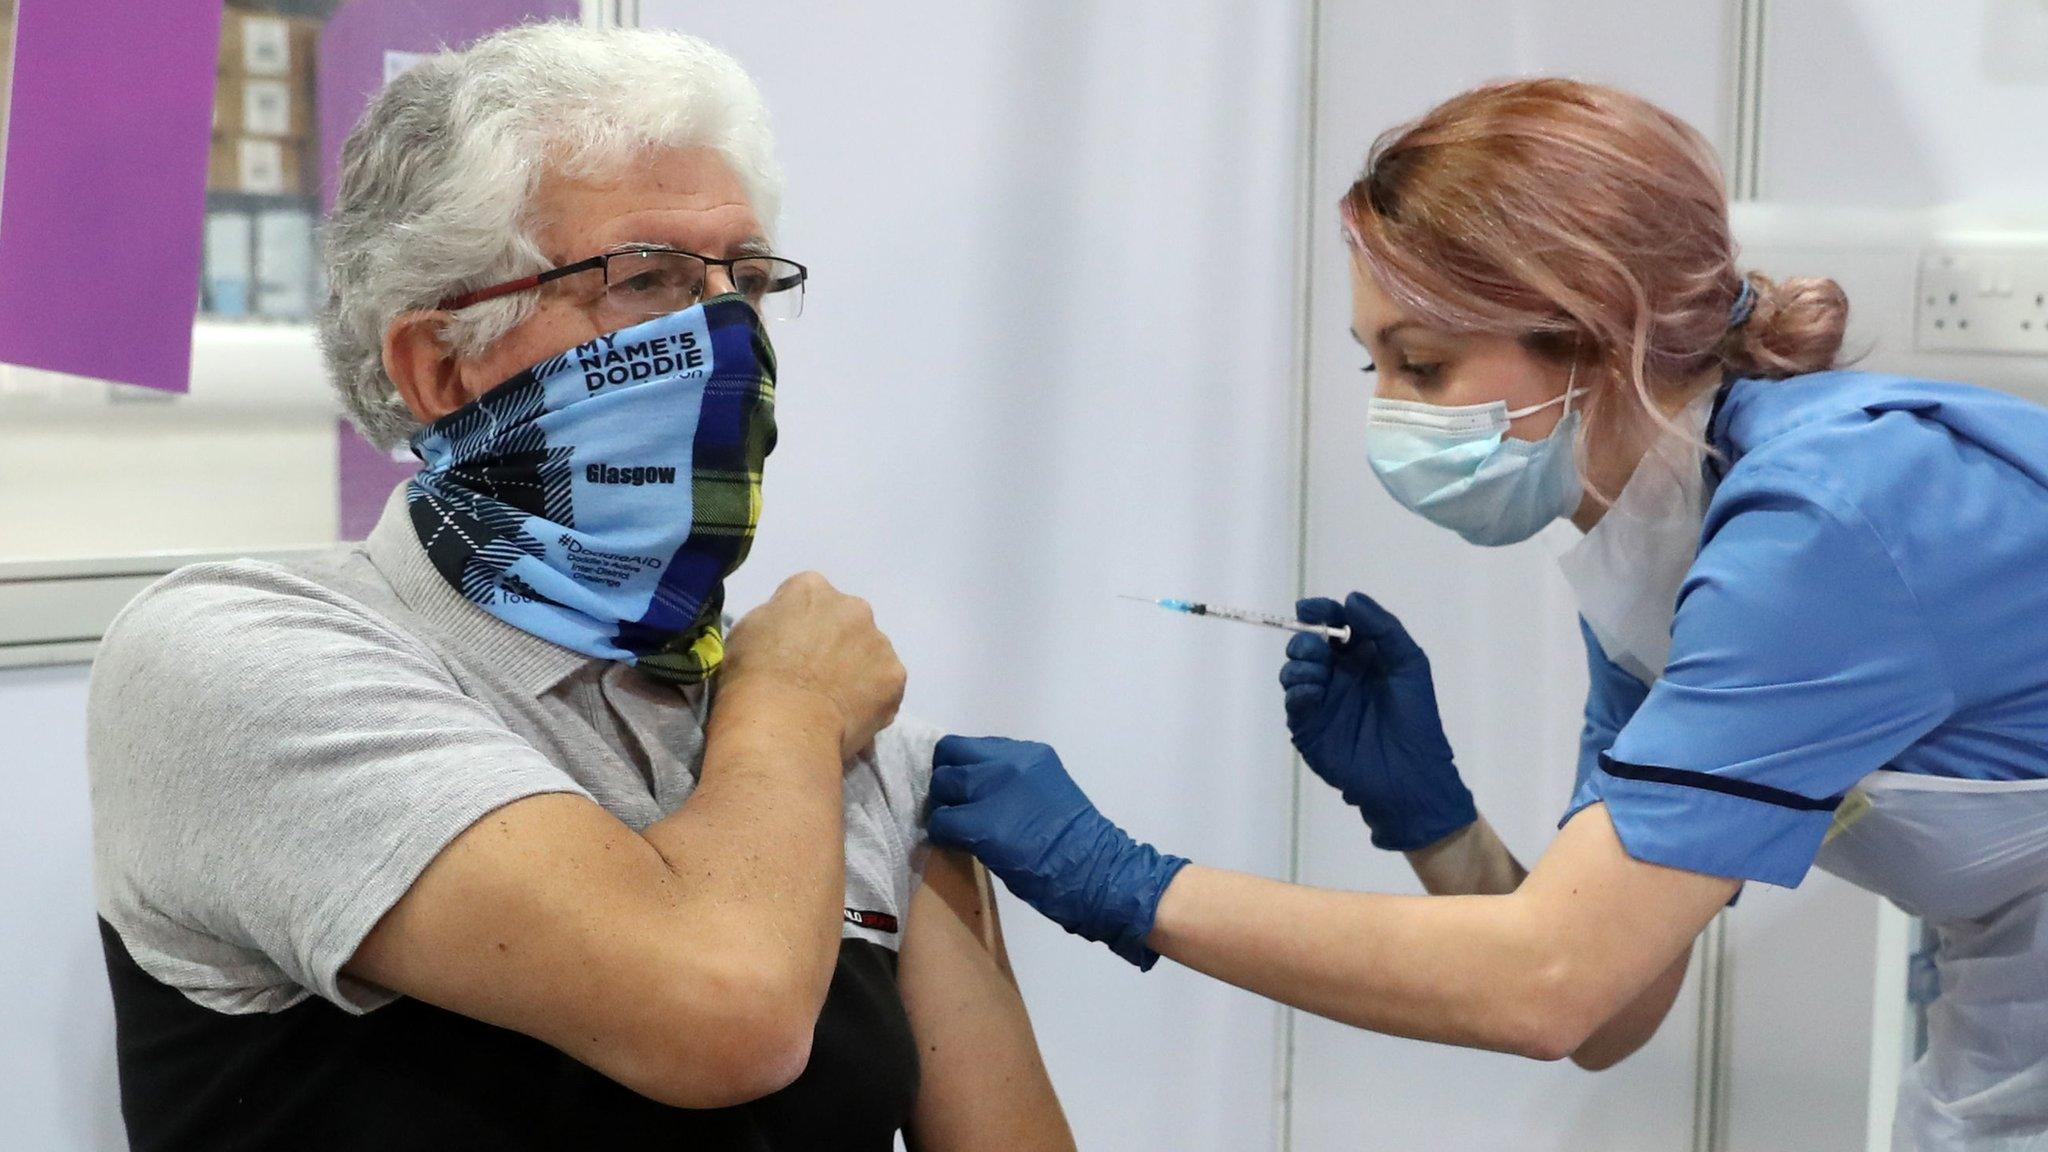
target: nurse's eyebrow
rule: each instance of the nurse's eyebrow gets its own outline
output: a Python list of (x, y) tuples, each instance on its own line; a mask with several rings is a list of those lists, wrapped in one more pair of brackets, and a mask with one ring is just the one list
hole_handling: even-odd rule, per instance
[(1393, 323), (1381, 328), (1377, 333), (1378, 341), (1385, 344), (1394, 333), (1404, 329), (1421, 327), (1416, 322), (1403, 320)]

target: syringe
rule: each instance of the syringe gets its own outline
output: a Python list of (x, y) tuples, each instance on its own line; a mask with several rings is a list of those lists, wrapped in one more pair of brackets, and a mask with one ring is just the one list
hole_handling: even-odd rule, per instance
[(1322, 636), (1336, 643), (1347, 643), (1351, 634), (1348, 625), (1328, 625), (1302, 622), (1271, 613), (1168, 598), (1155, 599), (1122, 594), (1124, 599), (1146, 603), (1184, 614), (1225, 619), (1261, 626)]

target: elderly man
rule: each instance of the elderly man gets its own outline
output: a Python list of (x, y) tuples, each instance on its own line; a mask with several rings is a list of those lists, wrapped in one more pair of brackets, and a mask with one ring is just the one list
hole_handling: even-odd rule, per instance
[(134, 1149), (878, 1149), (904, 1130), (918, 1149), (1071, 1147), (971, 865), (941, 853), (925, 869), (922, 815), (937, 732), (894, 718), (905, 675), (866, 607), (813, 575), (796, 576), (725, 636), (722, 581), (745, 557), (758, 515), (760, 468), (773, 443), (774, 360), (761, 320), (800, 300), (805, 272), (768, 243), (779, 190), (763, 106), (733, 60), (687, 36), (530, 25), (429, 60), (381, 93), (348, 143), (332, 233), (324, 347), (353, 419), (374, 441), (411, 443), (424, 462), (366, 542), (284, 565), (247, 561), (186, 567), (142, 593), (109, 629), (92, 681), (90, 736), (99, 912), (116, 1009), (123, 1106)]

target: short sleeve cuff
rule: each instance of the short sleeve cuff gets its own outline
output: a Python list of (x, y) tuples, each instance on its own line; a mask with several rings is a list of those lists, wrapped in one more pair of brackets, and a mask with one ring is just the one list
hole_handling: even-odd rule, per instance
[(356, 1015), (372, 1011), (398, 999), (395, 993), (341, 972), (373, 928), (411, 887), (420, 874), (450, 843), (477, 822), (503, 806), (538, 794), (567, 793), (589, 798), (589, 794), (564, 775), (545, 767), (516, 766), (482, 777), (465, 780), (421, 802), (405, 825), (391, 829), (388, 851), (379, 864), (351, 885), (338, 885), (319, 914), (327, 928), (310, 942), (307, 954), (295, 958), (301, 972), (294, 975), (315, 994)]
[(1703, 772), (1622, 764), (1603, 756), (1576, 791), (1559, 827), (1592, 803), (1604, 803), (1625, 850), (1636, 860), (1730, 879), (1759, 881), (1792, 889), (1802, 881), (1822, 843), (1839, 799), (1815, 800)]

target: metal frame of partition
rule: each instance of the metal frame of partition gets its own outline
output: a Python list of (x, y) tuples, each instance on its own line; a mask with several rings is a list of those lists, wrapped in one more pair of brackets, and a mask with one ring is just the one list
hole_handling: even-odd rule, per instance
[[(1725, 911), (1715, 916), (1694, 946), (1700, 997), (1697, 1008), (1692, 1152), (1722, 1152), (1727, 1146), (1730, 1123), (1733, 1001), (1733, 971)], [(1761, 143), (1764, 94), (1764, 55), (1768, 0), (1733, 0), (1732, 82), (1729, 96), (1731, 123), (1727, 144), (1731, 201), (1753, 201), (1761, 196)]]
[(637, 26), (640, 20), (640, 0), (582, 0), (582, 17), (585, 24), (594, 27), (628, 27)]
[[(1297, 141), (1297, 189), (1293, 285), (1295, 320), (1290, 365), (1296, 388), (1298, 454), (1295, 499), (1297, 519), (1294, 564), (1295, 597), (1308, 596), (1307, 573), (1308, 566), (1310, 461), (1309, 444), (1313, 366), (1312, 353), (1314, 302), (1315, 181), (1318, 159), (1317, 125), (1321, 60), (1320, 34), (1322, 7), (1320, 0), (1305, 0), (1302, 46), (1301, 126)], [(1274, 1084), (1275, 1149), (1286, 1152), (1293, 1147), (1293, 1102), (1298, 1010), (1276, 1003), (1279, 1019)], [(1301, 877), (1301, 832), (1305, 763), (1298, 754), (1291, 758), (1286, 880), (1299, 884)]]

